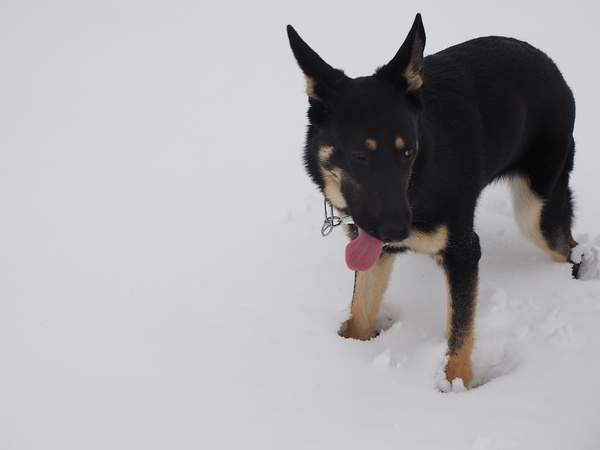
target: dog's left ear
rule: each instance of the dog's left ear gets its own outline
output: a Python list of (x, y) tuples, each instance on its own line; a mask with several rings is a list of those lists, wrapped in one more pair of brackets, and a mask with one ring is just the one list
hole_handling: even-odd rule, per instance
[(329, 94), (338, 86), (340, 82), (347, 78), (343, 71), (332, 67), (321, 58), (298, 34), (291, 25), (287, 25), (287, 30), (290, 46), (297, 61), (306, 78), (307, 84), (307, 95), (312, 99), (320, 103), (326, 102)]
[(425, 44), (425, 33), (422, 21), (421, 15), (417, 14), (412, 27), (406, 39), (392, 60), (387, 64), (376, 71), (376, 75), (383, 79), (387, 80), (404, 89), (408, 92), (413, 92), (418, 90), (423, 84), (423, 55)]

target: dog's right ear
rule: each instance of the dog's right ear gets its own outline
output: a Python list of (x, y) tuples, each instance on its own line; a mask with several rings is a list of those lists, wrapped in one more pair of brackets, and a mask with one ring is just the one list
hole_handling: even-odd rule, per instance
[(402, 88), (409, 93), (416, 93), (423, 84), (423, 68), (424, 60), (423, 53), (425, 45), (425, 33), (422, 20), (421, 15), (417, 13), (412, 27), (405, 41), (392, 60), (387, 64), (376, 71), (376, 75), (383, 79), (387, 80)]
[(313, 50), (301, 38), (291, 25), (287, 25), (287, 30), (290, 46), (297, 61), (306, 78), (307, 83), (307, 87), (306, 91), (309, 98), (320, 102), (324, 101), (327, 97), (328, 92), (332, 91), (340, 81), (347, 78), (343, 71), (335, 69), (328, 64)]

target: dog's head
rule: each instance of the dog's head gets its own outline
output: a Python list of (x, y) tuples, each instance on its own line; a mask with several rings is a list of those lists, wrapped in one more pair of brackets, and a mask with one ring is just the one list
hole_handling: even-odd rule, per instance
[(309, 174), (319, 186), (330, 203), (345, 214), (350, 214), (358, 227), (382, 242), (400, 242), (409, 236), (412, 217), (407, 191), (412, 169), (419, 147), (418, 123), (421, 110), (421, 90), (425, 34), (420, 15), (418, 15), (405, 41), (392, 60), (370, 76), (353, 79), (328, 64), (304, 42), (292, 27), (288, 25), (288, 36), (293, 53), (306, 78), (310, 106), (308, 112), (309, 123), (305, 157), (305, 161)]

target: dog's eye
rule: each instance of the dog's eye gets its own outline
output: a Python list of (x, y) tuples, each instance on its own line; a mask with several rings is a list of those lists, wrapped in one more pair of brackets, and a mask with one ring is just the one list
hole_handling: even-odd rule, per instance
[(355, 159), (363, 163), (365, 163), (368, 161), (367, 157), (364, 153), (360, 152), (356, 152), (352, 153), (352, 155)]
[(414, 149), (411, 147), (409, 147), (404, 150), (404, 154), (403, 155), (405, 159), (406, 159), (412, 156), (414, 152)]

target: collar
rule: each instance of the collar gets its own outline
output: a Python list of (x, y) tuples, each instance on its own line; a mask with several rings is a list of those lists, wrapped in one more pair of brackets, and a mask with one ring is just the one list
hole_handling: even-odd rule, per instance
[(321, 235), (324, 237), (328, 236), (332, 232), (334, 228), (342, 224), (342, 223), (349, 224), (354, 224), (353, 218), (349, 215), (345, 215), (339, 216), (334, 214), (334, 208), (325, 197), (324, 202), (324, 211), (325, 219), (321, 228)]

